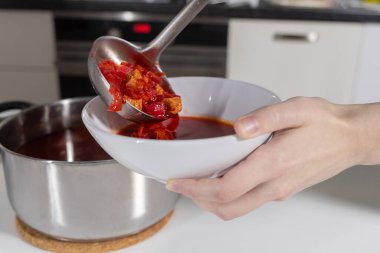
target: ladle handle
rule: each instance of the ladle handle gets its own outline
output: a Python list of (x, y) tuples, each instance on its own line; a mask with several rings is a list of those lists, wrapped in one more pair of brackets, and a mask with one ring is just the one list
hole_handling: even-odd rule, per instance
[(211, 0), (193, 0), (187, 4), (180, 12), (165, 28), (161, 33), (142, 50), (142, 52), (145, 56), (153, 61), (157, 61), (162, 52), (163, 52), (178, 35), (196, 16)]

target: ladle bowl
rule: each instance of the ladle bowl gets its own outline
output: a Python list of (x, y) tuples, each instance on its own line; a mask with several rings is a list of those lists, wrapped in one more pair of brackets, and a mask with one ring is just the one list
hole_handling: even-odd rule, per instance
[[(161, 54), (167, 47), (178, 35), (195, 17), (207, 4), (211, 0), (193, 0), (186, 5), (181, 11), (155, 39), (145, 46), (141, 47), (120, 38), (109, 36), (104, 36), (99, 38), (94, 42), (88, 58), (88, 69), (90, 79), (95, 90), (105, 103), (109, 105), (112, 100), (112, 95), (109, 94), (109, 85), (97, 65), (103, 60), (112, 60), (120, 65), (121, 60), (133, 64), (138, 64), (154, 72), (163, 72), (160, 67), (159, 62), (159, 58)], [(165, 120), (165, 118), (159, 119), (144, 112), (139, 110), (129, 103), (126, 102), (118, 113), (122, 117), (131, 121), (138, 122), (148, 122)], [(170, 84), (164, 75), (162, 86), (170, 90)]]
[[(118, 64), (122, 61), (126, 61), (130, 63), (135, 63), (137, 62), (142, 66), (154, 72), (162, 72), (159, 65), (146, 58), (139, 48), (125, 40), (111, 36), (104, 36), (97, 39), (93, 44), (88, 61), (89, 75), (96, 93), (102, 98), (103, 102), (109, 105), (112, 100), (112, 95), (108, 92), (110, 85), (103, 75), (98, 66), (98, 64), (104, 60), (112, 60)], [(118, 113), (122, 117), (135, 122), (146, 122), (157, 121), (156, 118), (138, 109), (127, 102)], [(162, 86), (166, 86), (166, 89), (172, 90), (165, 76), (161, 85)]]

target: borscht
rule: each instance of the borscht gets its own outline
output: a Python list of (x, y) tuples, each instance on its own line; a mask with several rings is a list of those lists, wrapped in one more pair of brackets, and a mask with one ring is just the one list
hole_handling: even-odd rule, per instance
[(82, 123), (75, 127), (69, 128), (39, 137), (26, 143), (15, 150), (15, 152), (31, 157), (42, 159), (60, 161), (76, 162), (81, 161), (93, 161), (108, 160), (112, 159), (100, 146), (94, 139), (85, 127), (83, 123)]
[(131, 137), (148, 139), (169, 140), (175, 140), (173, 139), (182, 140), (198, 139), (218, 137), (234, 134), (234, 129), (232, 124), (219, 119), (204, 117), (193, 117), (183, 116), (179, 117), (178, 115), (164, 121), (152, 123), (135, 123), (126, 127), (126, 128), (119, 130), (117, 134)]

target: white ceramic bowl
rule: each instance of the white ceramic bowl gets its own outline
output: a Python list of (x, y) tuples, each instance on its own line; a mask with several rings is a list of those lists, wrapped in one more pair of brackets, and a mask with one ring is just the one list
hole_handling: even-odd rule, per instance
[[(189, 140), (151, 140), (126, 137), (114, 133), (132, 123), (122, 118), (117, 114), (107, 111), (107, 107), (100, 98), (96, 97), (85, 106), (82, 113), (82, 118), (89, 131), (106, 152), (121, 164), (133, 171), (162, 182), (176, 178), (190, 178), (211, 177), (220, 175), (227, 169), (239, 162), (269, 138), (270, 133), (246, 140), (238, 139), (236, 135), (232, 135), (213, 138)], [(219, 78), (203, 77), (178, 77), (169, 80), (175, 92), (181, 96), (183, 101), (183, 110), (179, 115), (186, 116), (208, 116), (220, 118), (233, 122), (239, 117), (261, 107), (279, 102), (279, 98), (271, 92), (258, 86), (242, 82)]]

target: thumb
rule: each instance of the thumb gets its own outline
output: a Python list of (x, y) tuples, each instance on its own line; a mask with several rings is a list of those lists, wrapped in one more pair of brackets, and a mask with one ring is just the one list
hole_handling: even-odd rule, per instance
[(304, 124), (306, 120), (307, 113), (302, 104), (302, 99), (294, 98), (280, 103), (263, 107), (246, 115), (242, 116), (235, 121), (234, 126), (236, 132), (239, 137), (245, 139), (250, 138), (261, 135), (261, 134), (270, 133), (281, 130), (291, 128), (298, 127)]

